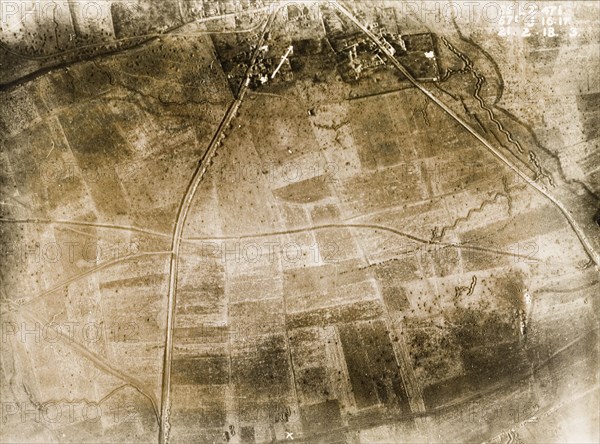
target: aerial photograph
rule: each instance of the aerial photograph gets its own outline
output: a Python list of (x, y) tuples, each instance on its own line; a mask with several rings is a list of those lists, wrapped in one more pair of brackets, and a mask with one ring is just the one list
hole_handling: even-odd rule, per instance
[(0, 444), (183, 444), (600, 443), (600, 0), (0, 0)]

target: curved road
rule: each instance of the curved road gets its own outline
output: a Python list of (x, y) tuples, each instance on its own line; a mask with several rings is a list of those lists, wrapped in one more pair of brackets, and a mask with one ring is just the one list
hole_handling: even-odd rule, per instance
[(274, 20), (278, 7), (271, 12), (271, 13), (262, 30), (260, 38), (249, 64), (235, 99), (227, 110), (208, 147), (200, 161), (188, 186), (184, 197), (180, 205), (172, 238), (168, 296), (166, 333), (161, 394), (161, 418), (159, 426), (159, 443), (164, 444), (169, 442), (170, 393), (174, 321), (176, 302), (176, 293), (178, 269), (178, 262), (183, 230), (188, 212), (198, 187), (207, 170), (214, 155), (223, 137), (223, 133), (235, 115), (246, 93), (250, 80), (250, 75), (266, 35)]

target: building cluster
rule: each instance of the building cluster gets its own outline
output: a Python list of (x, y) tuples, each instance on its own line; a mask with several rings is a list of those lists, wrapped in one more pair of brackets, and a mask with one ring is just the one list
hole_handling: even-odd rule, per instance
[[(368, 76), (380, 67), (386, 64), (385, 60), (386, 56), (376, 44), (366, 36), (362, 34), (356, 34), (349, 37), (344, 37), (336, 39), (332, 42), (332, 46), (338, 54), (341, 63), (338, 66), (340, 73), (345, 80), (350, 81), (355, 81)], [(405, 50), (405, 46), (401, 36), (387, 33), (381, 33), (379, 40), (386, 48), (389, 53), (393, 54)]]
[(262, 0), (192, 0), (188, 2), (189, 6), (188, 13), (196, 18), (205, 18), (238, 13), (266, 6)]
[(328, 10), (324, 15), (324, 24), (328, 40), (338, 57), (338, 69), (343, 79), (348, 82), (353, 82), (370, 76), (376, 71), (385, 67), (387, 63), (385, 52), (393, 55), (410, 71), (420, 80), (436, 80), (438, 71), (435, 48), (433, 41), (433, 37), (430, 33), (401, 35), (396, 26), (381, 25), (378, 21), (374, 21), (367, 26), (371, 32), (377, 36), (380, 44), (385, 47), (386, 51), (382, 51), (380, 47), (367, 36), (352, 25), (344, 21), (344, 18)]
[[(411, 34), (401, 34), (392, 15), (388, 14), (381, 19), (371, 19), (367, 21), (369, 30), (377, 36), (378, 42), (372, 40), (332, 8), (322, 8), (316, 11), (311, 5), (291, 4), (282, 9), (285, 20), (301, 27), (304, 22), (309, 26), (320, 13), (326, 40), (336, 56), (336, 67), (343, 80), (350, 83), (368, 78), (378, 71), (386, 69), (389, 62), (386, 54), (392, 54), (418, 79), (424, 81), (434, 81), (439, 79), (434, 38), (431, 33)], [(320, 39), (292, 39), (293, 45), (287, 47), (281, 42), (272, 41), (260, 48), (250, 75), (250, 86), (254, 88), (273, 83), (290, 82), (294, 80), (294, 66), (290, 60), (294, 55), (294, 46), (297, 46), (298, 56), (305, 55), (306, 41), (320, 41)], [(232, 57), (225, 56), (223, 60), (229, 80), (232, 86), (238, 85), (248, 69), (248, 63), (255, 46)]]
[(292, 81), (293, 77), (292, 69), (289, 58), (293, 53), (293, 46), (290, 45), (285, 52), (280, 58), (269, 56), (269, 47), (266, 45), (261, 48), (255, 64), (250, 75), (250, 85), (256, 87), (271, 82), (275, 83)]
[[(255, 61), (249, 76), (251, 88), (255, 88), (268, 83), (276, 83), (289, 82), (293, 80), (293, 74), (290, 62), (290, 58), (293, 54), (293, 46), (290, 45), (280, 57), (271, 55), (274, 52), (267, 44), (258, 49), (258, 54)], [(248, 60), (250, 60), (256, 47), (252, 46), (249, 51), (244, 51), (238, 54), (233, 61), (233, 68), (228, 74), (228, 78), (232, 85), (237, 85), (244, 76), (248, 67)]]
[(316, 19), (319, 15), (319, 5), (316, 3), (312, 5), (289, 4), (283, 11), (285, 21), (286, 20), (289, 22), (294, 22), (302, 26), (308, 27), (311, 21)]

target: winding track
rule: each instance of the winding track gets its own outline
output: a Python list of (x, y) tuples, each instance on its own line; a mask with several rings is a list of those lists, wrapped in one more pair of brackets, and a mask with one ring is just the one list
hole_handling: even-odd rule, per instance
[(341, 224), (329, 223), (300, 228), (258, 233), (226, 236), (208, 237), (190, 237), (181, 239), (185, 242), (195, 243), (206, 241), (219, 241), (232, 240), (253, 239), (265, 237), (273, 237), (331, 229), (365, 229), (385, 232), (408, 239), (417, 243), (437, 247), (463, 249), (469, 251), (476, 251), (485, 252), (498, 255), (537, 261), (529, 255), (523, 255), (509, 251), (505, 251), (487, 247), (481, 247), (476, 245), (451, 242), (445, 242), (438, 240), (424, 239), (391, 227), (376, 224), (354, 223), (345, 223)]
[[(152, 389), (143, 382), (115, 367), (111, 364), (105, 361), (104, 357), (98, 355), (80, 343), (72, 339), (70, 335), (64, 333), (58, 329), (51, 328), (57, 334), (56, 338), (60, 340), (64, 345), (70, 348), (88, 360), (97, 368), (119, 379), (132, 387), (143, 396), (149, 400), (152, 406), (153, 412), (157, 419), (159, 414), (157, 400)], [(52, 322), (41, 318), (34, 312), (16, 303), (7, 300), (6, 302), (21, 316), (38, 325), (50, 326)]]

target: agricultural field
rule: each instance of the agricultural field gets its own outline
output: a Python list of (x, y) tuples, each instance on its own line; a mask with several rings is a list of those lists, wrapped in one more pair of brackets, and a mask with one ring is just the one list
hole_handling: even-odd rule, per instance
[(91, 2), (66, 2), (61, 11), (44, 1), (35, 15), (18, 2), (3, 9), (0, 24), (0, 292), (0, 442), (255, 443), (598, 442), (598, 308), (600, 252), (600, 198), (598, 4), (582, 1), (476, 4), (472, 2), (281, 2), (205, 0), (105, 2), (90, 19)]

